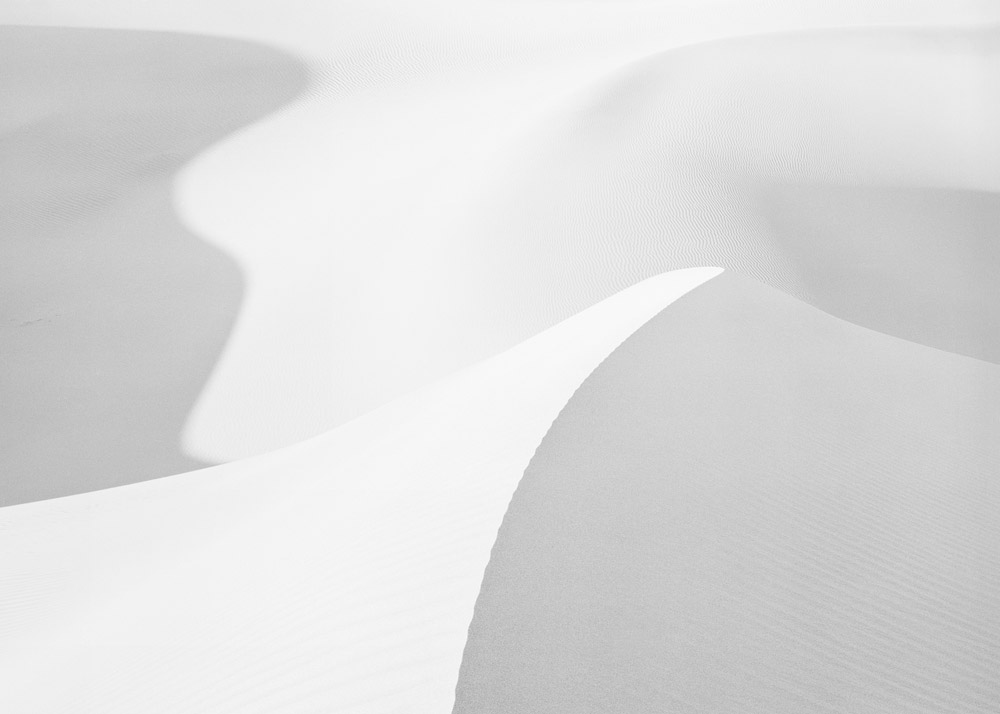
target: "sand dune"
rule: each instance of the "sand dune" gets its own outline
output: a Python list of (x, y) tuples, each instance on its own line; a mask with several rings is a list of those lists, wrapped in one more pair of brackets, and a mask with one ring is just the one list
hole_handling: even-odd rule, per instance
[(729, 271), (664, 311), (623, 344), (585, 381), (545, 436), (507, 511), (483, 582), (459, 679), (456, 712), (859, 711), (990, 712), (1000, 697), (995, 671), (1000, 655), (996, 575), (1000, 570), (997, 474), (1000, 470), (1000, 368), (858, 328)]
[[(416, 69), (410, 64), (370, 80), (372, 56), (325, 71), (311, 99), (236, 143), (226, 144), (191, 168), (181, 187), (183, 213), (197, 230), (240, 258), (259, 291), (248, 295), (246, 315), (188, 424), (186, 447), (203, 458), (232, 459), (312, 433), (310, 422), (336, 424), (409, 389), (501, 350), (641, 279), (675, 268), (722, 263), (808, 299), (794, 264), (773, 245), (770, 225), (760, 214), (755, 191), (789, 179), (803, 184), (816, 179), (786, 175), (744, 176), (734, 170), (759, 158), (727, 154), (728, 146), (751, 146), (766, 154), (799, 144), (801, 166), (853, 145), (852, 127), (860, 130), (866, 146), (844, 160), (883, 174), (903, 157), (924, 157), (924, 175), (913, 174), (918, 186), (939, 186), (937, 158), (953, 149), (981, 170), (960, 176), (962, 189), (991, 189), (982, 174), (998, 164), (985, 117), (995, 114), (982, 84), (965, 78), (987, 76), (991, 54), (970, 34), (968, 60), (954, 60), (931, 40), (925, 49), (885, 37), (777, 38), (713, 44), (686, 54), (706, 59), (681, 85), (655, 83), (631, 104), (616, 99), (615, 78), (636, 63), (672, 47), (724, 35), (720, 25), (680, 26), (670, 10), (632, 23), (625, 38), (613, 17), (598, 17), (576, 38), (563, 39), (546, 53), (530, 45), (508, 58), (478, 58), (471, 48), (444, 66)], [(826, 117), (821, 107), (807, 113), (792, 105), (768, 136), (769, 103), (811, 87), (810, 61), (825, 67), (814, 93), (847, 108), (838, 134), (786, 135)], [(609, 107), (621, 106), (620, 117), (594, 132), (586, 123), (593, 95), (603, 96), (609, 81)], [(889, 147), (893, 124), (871, 120), (887, 107), (900, 117), (921, 116), (927, 120)], [(285, 247), (265, 239), (286, 224), (291, 213), (301, 269), (288, 271)], [(291, 310), (326, 328), (303, 335), (280, 317)], [(260, 196), (261, 213), (232, 224), (246, 194)], [(292, 197), (281, 193), (280, 213), (264, 212), (285, 183), (312, 187)], [(428, 39), (428, 51), (451, 56), (454, 33)], [(918, 92), (887, 90), (914, 74), (929, 75)], [(704, 137), (679, 157), (665, 150), (680, 136)], [(752, 116), (723, 106), (741, 86)], [(871, 175), (841, 175), (834, 169), (824, 180), (873, 184)], [(889, 95), (858, 117), (848, 112), (881, 92)], [(760, 25), (760, 31), (795, 28), (788, 16)], [(392, 296), (401, 288), (413, 296), (404, 309)], [(301, 415), (301, 423), (266, 416), (291, 411)], [(252, 423), (229, 419), (232, 412), (256, 415)], [(714, 150), (724, 154), (705, 164), (699, 152)], [(853, 83), (855, 75), (870, 65), (873, 77)], [(358, 98), (355, 82), (375, 85)], [(505, 19), (492, 32), (511, 34)], [(230, 178), (249, 162), (238, 184)], [(745, 133), (764, 132), (759, 144)]]
[[(594, 28), (583, 23), (552, 46), (574, 50), (576, 63), (558, 63), (534, 40), (492, 61), (467, 48), (456, 56), (438, 33), (415, 66), (390, 65), (374, 75), (356, 47), (378, 41), (385, 27), (361, 24), (341, 55), (318, 41), (347, 31), (321, 22), (292, 34), (250, 13), (243, 34), (290, 45), (310, 67), (311, 83), (299, 101), (183, 164), (214, 139), (293, 98), (305, 81), (293, 58), (249, 45), (150, 33), (119, 37), (120, 50), (65, 68), (75, 55), (88, 56), (86, 33), (32, 43), (29, 29), (13, 30), (11, 70), (46, 56), (50, 80), (28, 84), (35, 70), (7, 74), (18, 87), (72, 117), (83, 157), (68, 151), (51, 170), (81, 181), (8, 183), (9, 201), (52, 225), (20, 227), (51, 238), (32, 242), (32, 254), (10, 260), (12, 307), (9, 340), (20, 364), (10, 375), (5, 421), (12, 467), (5, 504), (132, 481), (268, 451), (321, 432), (419, 386), (503, 350), (631, 284), (671, 269), (717, 263), (753, 276), (846, 319), (918, 342), (990, 360), (997, 360), (996, 225), (997, 152), (996, 33), (991, 30), (851, 30), (722, 40), (662, 53), (663, 46), (725, 29), (701, 18), (666, 36), (655, 22), (648, 37), (621, 36), (637, 20), (627, 12), (598, 33), (607, 57), (572, 38), (595, 39)], [(91, 242), (75, 279), (22, 267), (61, 248), (70, 234), (100, 240), (114, 256), (102, 257)], [(96, 181), (114, 206), (87, 220), (45, 207)], [(177, 261), (181, 253), (158, 237), (166, 224), (186, 239), (191, 263), (170, 283), (151, 250)], [(48, 135), (71, 141), (60, 124), (21, 146), (6, 170), (17, 176), (48, 149)], [(68, 331), (52, 342), (52, 324), (32, 322), (86, 299), (94, 310), (64, 323)], [(150, 27), (220, 28), (192, 12), (142, 20)], [(122, 342), (113, 315), (125, 306), (146, 337)], [(199, 240), (220, 247), (238, 263), (244, 282), (236, 325), (237, 272)], [(113, 130), (115, 117), (141, 109), (145, 127)], [(105, 329), (104, 348), (72, 349), (73, 328), (86, 340)], [(745, 31), (796, 26), (791, 16), (764, 17)], [(161, 58), (161, 76), (135, 69), (144, 51)], [(99, 6), (90, 21), (114, 24), (111, 6)], [(133, 280), (135, 272), (155, 266), (158, 282)], [(38, 20), (71, 22), (54, 5)], [(176, 157), (151, 170), (147, 152)], [(186, 227), (176, 226), (167, 202), (174, 202)], [(40, 293), (63, 293), (63, 303), (32, 297)], [(203, 56), (210, 42), (219, 42), (216, 61)], [(511, 36), (510, 16), (492, 32)], [(88, 95), (69, 92), (83, 81), (94, 88)], [(107, 71), (108, 65), (133, 67), (127, 76)], [(116, 287), (91, 291), (91, 280)], [(34, 360), (42, 350), (60, 359)], [(486, 32), (471, 16), (461, 21)]]
[[(206, 33), (250, 39), (295, 55), (311, 69), (311, 87), (295, 105), (205, 151), (183, 171), (177, 186), (177, 205), (186, 226), (236, 259), (246, 280), (242, 310), (227, 346), (186, 424), (183, 447), (195, 459), (225, 461), (267, 451), (322, 432), (424, 384), (505, 349), (636, 281), (676, 267), (720, 263), (717, 259), (664, 260), (649, 246), (670, 239), (712, 244), (716, 235), (727, 235), (728, 249), (708, 251), (732, 259), (734, 196), (710, 189), (705, 201), (690, 198), (707, 190), (696, 172), (683, 173), (670, 185), (641, 173), (649, 162), (623, 156), (623, 181), (592, 191), (611, 171), (593, 155), (596, 140), (563, 125), (566, 115), (586, 111), (586, 98), (633, 64), (683, 46), (755, 34), (857, 26), (1000, 22), (1000, 8), (974, 0), (873, 0), (663, 3), (347, 2), (257, 0), (234, 9), (230, 0), (138, 3), (110, 0), (89, 4), (52, 0), (44, 4), (12, 4), (0, 21)], [(965, 71), (930, 54), (901, 73), (928, 73), (932, 119), (956, 98), (988, 96), (967, 81), (980, 70)], [(798, 41), (805, 55), (779, 47), (768, 54), (766, 37), (752, 50), (770, 62), (746, 93), (767, 92), (774, 66), (785, 67), (778, 86), (796, 92), (795, 72), (817, 56), (826, 77), (827, 65), (809, 37)], [(705, 50), (706, 71), (689, 79), (714, 82), (703, 109), (711, 109), (738, 89), (729, 67), (750, 69), (746, 56)], [(696, 124), (686, 115), (667, 115), (682, 124), (645, 135), (627, 120), (611, 133), (653, 142), (696, 129), (710, 112), (695, 110)], [(774, 264), (783, 280), (794, 278), (783, 259), (761, 246), (763, 257), (740, 255), (744, 262)], [(640, 210), (650, 193), (683, 198), (682, 223), (669, 205)], [(550, 150), (581, 142), (578, 161), (567, 164)], [(941, 137), (918, 137), (902, 147), (917, 156)], [(958, 117), (984, 117), (984, 107), (955, 103)], [(719, 121), (738, 130), (743, 116), (721, 113)], [(878, 110), (853, 122), (858, 128), (878, 124)], [(975, 145), (987, 133), (981, 127), (964, 135)], [(819, 134), (808, 145), (842, 146)], [(786, 113), (783, 129), (796, 129), (795, 114)], [(654, 91), (649, 110), (658, 112), (662, 96)], [(878, 48), (859, 49), (877, 65)], [(816, 91), (841, 91), (827, 80)], [(833, 66), (833, 81), (850, 76)], [(720, 133), (705, 134), (711, 149)], [(845, 103), (868, 101), (847, 93)]]
[(1000, 361), (998, 296), (994, 275), (1000, 270), (996, 193), (1000, 185), (1000, 94), (996, 92), (1000, 54), (997, 30), (870, 29), (791, 33), (719, 41), (661, 53), (631, 64), (565, 102), (509, 162), (478, 206), (467, 230), (483, 236), (480, 258), (495, 285), (514, 286), (505, 307), (519, 317), (530, 316), (533, 304), (548, 305), (553, 314), (571, 313), (593, 299), (658, 271), (714, 263), (764, 281), (835, 315), (888, 334), (991, 361)]
[(3, 354), (0, 397), (1, 506), (97, 489), (187, 471), (205, 465), (181, 452), (179, 441), (184, 422), (220, 353), (241, 305), (242, 278), (235, 262), (181, 225), (172, 208), (172, 178), (185, 162), (212, 143), (288, 101), (304, 83), (304, 70), (289, 56), (245, 42), (164, 33), (0, 27), (0, 88), (5, 99), (0, 122), (0, 212), (4, 213), (0, 257), (0, 337)]
[[(999, 4), (970, 0), (663, 0), (646, 2), (313, 0), (4, 1), (0, 33), (0, 311), (0, 505), (0, 529), (0, 709), (4, 712), (145, 712), (738, 711), (990, 711), (995, 708), (997, 509), (997, 192), (1000, 186)], [(598, 367), (599, 362), (657, 312), (658, 316)]]
[(0, 509), (2, 606), (0, 610), (0, 667), (8, 683), (0, 692), (0, 709), (6, 712), (256, 711), (446, 711), (451, 707), (466, 633), (484, 569), (507, 503), (538, 442), (572, 392), (601, 359), (666, 304), (720, 272), (707, 268), (669, 274), (636, 286), (505, 353), (317, 439), (260, 458), (125, 487)]

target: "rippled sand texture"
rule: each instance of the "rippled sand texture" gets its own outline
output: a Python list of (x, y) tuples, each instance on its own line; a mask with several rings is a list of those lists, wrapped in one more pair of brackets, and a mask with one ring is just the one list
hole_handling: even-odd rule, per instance
[(178, 219), (173, 208), (172, 181), (180, 167), (207, 146), (288, 101), (304, 84), (304, 69), (287, 55), (246, 42), (166, 33), (0, 27), (0, 214), (0, 342), (2, 349), (0, 416), (0, 505), (71, 494), (183, 472), (206, 465), (180, 452), (180, 435), (185, 419), (216, 361), (239, 310), (243, 286), (239, 268), (230, 257), (193, 235)]
[(624, 343), (584, 382), (550, 429), (516, 491), (497, 538), (476, 607), (457, 690), (456, 712), (990, 712), (1000, 699), (1000, 608), (996, 598), (1000, 568), (1000, 485), (995, 481), (1000, 463), (1000, 367), (889, 337), (839, 320), (745, 277), (728, 272), (673, 304)]

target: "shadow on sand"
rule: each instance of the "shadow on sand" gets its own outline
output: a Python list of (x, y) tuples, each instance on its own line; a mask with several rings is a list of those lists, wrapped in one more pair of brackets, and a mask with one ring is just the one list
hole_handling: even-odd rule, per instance
[(185, 420), (221, 352), (239, 310), (244, 282), (234, 261), (184, 228), (172, 208), (172, 179), (181, 166), (213, 142), (290, 102), (307, 84), (307, 70), (297, 59), (273, 49), (237, 40), (155, 32), (6, 27), (0, 33), (0, 258), (0, 506), (44, 499), (151, 479), (206, 466), (180, 452), (179, 436)]

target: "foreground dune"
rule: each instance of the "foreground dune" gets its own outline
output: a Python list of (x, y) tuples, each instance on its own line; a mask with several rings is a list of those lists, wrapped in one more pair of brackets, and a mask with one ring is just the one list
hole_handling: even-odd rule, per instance
[(0, 709), (6, 712), (357, 711), (441, 712), (451, 707), (465, 636), (489, 552), (508, 501), (537, 443), (578, 384), (613, 348), (662, 307), (720, 271), (706, 268), (671, 273), (635, 286), (506, 353), (310, 442), (256, 459), (127, 487), (1, 509), (3, 606), (0, 612), (0, 667), (8, 683), (0, 692)]
[(989, 712), (1000, 701), (998, 607), (1000, 471), (1000, 367), (909, 343), (838, 320), (729, 271), (667, 309), (629, 339), (586, 380), (557, 419), (533, 458), (504, 518), (476, 608), (458, 687), (456, 712), (822, 712)]

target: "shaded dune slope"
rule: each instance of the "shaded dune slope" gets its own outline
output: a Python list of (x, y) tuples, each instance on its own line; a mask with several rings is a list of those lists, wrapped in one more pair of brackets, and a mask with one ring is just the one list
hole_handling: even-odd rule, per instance
[(477, 602), (457, 689), (455, 712), (990, 712), (1000, 698), (995, 672), (1000, 660), (1000, 612), (995, 599), (1000, 562), (1000, 493), (995, 478), (1000, 468), (1000, 371), (993, 365), (893, 338), (844, 322), (741, 275), (726, 273), (666, 309), (614, 352), (579, 388), (541, 443), (505, 514)]
[(482, 266), (496, 290), (506, 292), (508, 321), (540, 319), (539, 303), (551, 316), (572, 312), (591, 300), (653, 273), (693, 265), (715, 264), (748, 275), (852, 322), (926, 345), (1000, 363), (1000, 294), (995, 276), (1000, 269), (1000, 91), (1000, 31), (989, 29), (880, 29), (813, 31), (729, 39), (664, 52), (627, 66), (568, 99), (510, 154), (471, 224), (483, 231)]
[(0, 433), (3, 477), (0, 481), (0, 505), (60, 496), (182, 472), (205, 465), (185, 456), (178, 447), (182, 425), (223, 346), (240, 305), (242, 279), (235, 262), (185, 229), (173, 213), (171, 179), (184, 163), (213, 142), (288, 102), (305, 84), (305, 70), (293, 57), (250, 42), (153, 32), (2, 27), (0, 33), (0, 215)]
[(1000, 240), (1000, 193), (946, 188), (868, 187), (837, 185), (783, 185), (760, 191), (758, 209), (768, 227), (771, 240), (795, 267), (807, 301), (852, 322), (952, 352), (1000, 362)]

